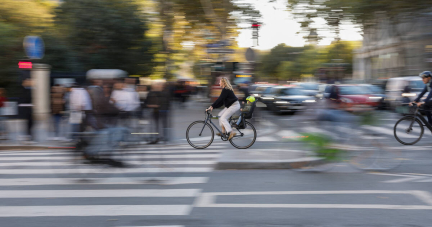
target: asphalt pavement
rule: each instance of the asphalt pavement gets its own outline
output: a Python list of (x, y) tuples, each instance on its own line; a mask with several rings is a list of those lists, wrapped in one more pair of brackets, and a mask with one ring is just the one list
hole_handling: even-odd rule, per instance
[[(202, 150), (192, 149), (184, 139), (184, 128), (193, 120), (204, 116), (199, 105), (191, 105), (184, 109), (178, 109), (172, 133), (177, 142), (167, 146), (156, 144), (124, 149), (124, 160), (132, 163), (139, 162), (143, 165), (125, 169), (96, 169), (87, 182), (81, 180), (83, 170), (71, 164), (67, 152), (58, 149), (40, 150), (17, 150), (0, 152), (0, 227), (30, 226), (43, 227), (60, 226), (152, 226), (169, 227), (192, 226), (197, 227), (266, 226), (337, 226), (380, 226), (430, 226), (432, 205), (432, 155), (429, 131), (425, 133), (423, 140), (413, 146), (403, 146), (392, 138), (392, 124), (401, 116), (388, 112), (381, 112), (383, 123), (370, 131), (379, 131), (387, 146), (402, 150), (405, 155), (400, 167), (388, 172), (365, 172), (353, 169), (346, 163), (340, 163), (328, 172), (318, 173), (297, 172), (289, 169), (267, 170), (214, 170), (225, 152), (234, 150), (230, 143), (216, 139), (209, 148)], [(252, 147), (244, 151), (265, 157), (268, 150), (276, 151), (280, 149), (301, 151), (308, 150), (295, 142), (282, 140), (304, 132), (318, 130), (302, 125), (304, 115), (283, 115), (275, 116), (263, 111), (261, 117), (271, 122), (259, 126), (264, 132)], [(165, 171), (161, 172), (155, 167), (159, 162), (161, 153)], [(152, 181), (157, 172), (157, 178), (162, 181)]]

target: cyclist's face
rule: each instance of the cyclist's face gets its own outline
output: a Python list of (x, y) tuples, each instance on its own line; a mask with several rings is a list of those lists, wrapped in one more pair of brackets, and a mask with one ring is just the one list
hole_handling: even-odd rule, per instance
[(424, 83), (425, 84), (429, 83), (431, 79), (431, 77), (423, 77), (422, 79)]
[(220, 86), (220, 87), (224, 88), (225, 86), (225, 85), (222, 79), (221, 79), (219, 84)]

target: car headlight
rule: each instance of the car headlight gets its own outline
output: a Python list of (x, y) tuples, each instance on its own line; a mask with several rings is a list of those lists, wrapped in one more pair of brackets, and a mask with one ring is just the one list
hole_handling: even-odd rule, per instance
[(413, 97), (417, 95), (414, 93), (402, 93), (402, 96), (405, 97)]
[(285, 101), (276, 101), (275, 104), (289, 104), (289, 102)]
[(383, 98), (381, 97), (373, 96), (375, 97), (369, 97), (369, 99), (374, 100), (378, 100)]
[(313, 103), (317, 101), (313, 100), (305, 100), (302, 102), (307, 103)]
[(270, 97), (262, 97), (263, 100), (274, 100), (274, 98)]

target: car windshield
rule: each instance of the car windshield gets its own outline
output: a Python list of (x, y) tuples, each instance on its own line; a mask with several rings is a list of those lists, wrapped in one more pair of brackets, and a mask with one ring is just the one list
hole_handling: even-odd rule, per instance
[(273, 93), (274, 89), (271, 87), (269, 87), (263, 91), (263, 94), (269, 94)]
[(262, 92), (268, 88), (270, 87), (259, 87), (255, 89), (255, 91), (260, 92)]
[(383, 89), (379, 88), (381, 87), (375, 86), (366, 86), (371, 93), (376, 94), (382, 94), (384, 93)]
[(297, 88), (285, 88), (287, 89), (283, 89), (281, 92), (281, 95), (304, 95), (301, 89)]
[(363, 95), (368, 93), (367, 90), (361, 87), (357, 86), (339, 86), (339, 93), (342, 95)]
[(419, 80), (413, 80), (415, 81), (410, 81), (410, 86), (412, 89), (416, 89), (418, 90), (423, 89), (425, 85), (424, 85), (423, 81)]
[(306, 90), (318, 90), (319, 88), (319, 84), (307, 83), (303, 84), (300, 84), (301, 87)]

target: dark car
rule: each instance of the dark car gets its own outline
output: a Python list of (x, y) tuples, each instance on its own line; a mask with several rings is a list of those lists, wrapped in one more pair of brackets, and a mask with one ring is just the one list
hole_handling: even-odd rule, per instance
[(280, 90), (286, 88), (286, 86), (276, 86), (274, 87), (270, 87), (266, 88), (261, 95), (261, 97), (259, 97), (259, 101), (265, 104), (267, 108), (267, 109), (271, 110), (272, 109), (274, 100), (279, 93)]
[(321, 84), (308, 82), (306, 83), (295, 83), (295, 85), (299, 87), (303, 90), (305, 94), (309, 96), (313, 96), (315, 97), (319, 92), (319, 85)]
[(276, 113), (280, 113), (284, 112), (293, 113), (306, 107), (306, 105), (311, 104), (316, 102), (315, 98), (308, 95), (304, 93), (302, 89), (298, 87), (286, 87), (284, 88), (279, 90), (277, 94), (276, 93), (275, 98), (272, 104), (272, 110)]

